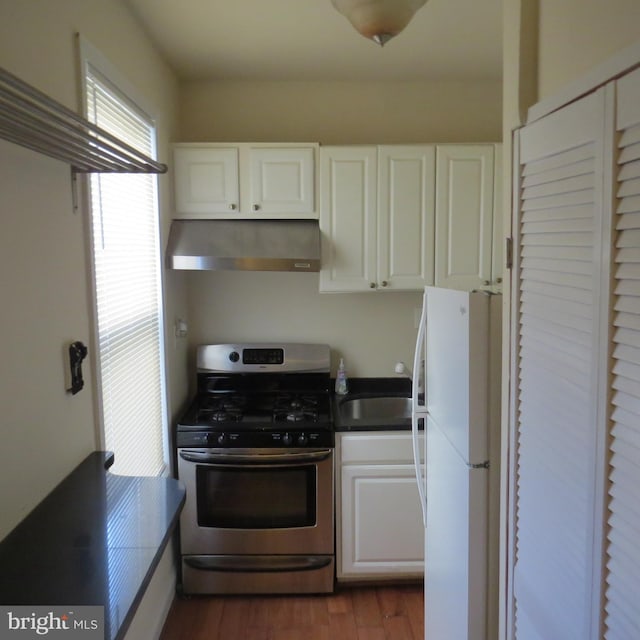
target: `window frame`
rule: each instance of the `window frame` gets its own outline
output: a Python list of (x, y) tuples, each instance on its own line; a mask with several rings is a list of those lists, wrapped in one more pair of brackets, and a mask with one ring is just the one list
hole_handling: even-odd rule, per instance
[[(78, 33), (77, 38), (79, 66), (81, 113), (88, 118), (87, 97), (87, 70), (89, 66), (95, 70), (142, 116), (146, 119), (152, 129), (152, 158), (157, 160), (158, 134), (156, 110), (124, 75), (97, 49)], [(99, 344), (99, 332), (96, 281), (96, 271), (93, 229), (93, 216), (91, 200), (91, 175), (85, 175), (83, 182), (83, 199), (86, 216), (87, 260), (91, 275), (90, 288), (91, 307), (90, 312), (92, 328), (92, 346), (96, 357), (92, 359), (95, 399), (94, 408), (96, 445), (102, 450), (106, 449), (105, 423), (101, 355)], [(161, 237), (162, 219), (159, 198), (160, 191), (157, 174), (151, 174), (154, 184), (156, 219), (156, 238), (159, 260), (157, 275), (159, 300), (158, 309), (158, 316), (161, 417), (161, 433), (163, 468), (159, 476), (170, 476), (169, 410), (167, 374), (166, 327), (164, 304), (165, 294), (164, 274), (161, 265), (162, 248)]]

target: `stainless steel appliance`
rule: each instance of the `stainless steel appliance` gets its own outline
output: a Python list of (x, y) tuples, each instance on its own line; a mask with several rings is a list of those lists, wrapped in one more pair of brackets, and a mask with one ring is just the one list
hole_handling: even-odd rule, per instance
[(182, 565), (182, 589), (184, 593), (311, 593), (332, 592), (334, 583), (334, 493), (333, 460), (334, 436), (331, 407), (329, 347), (323, 344), (212, 344), (197, 348), (197, 394), (179, 423), (176, 432), (178, 473), (186, 487), (187, 497), (180, 521)]

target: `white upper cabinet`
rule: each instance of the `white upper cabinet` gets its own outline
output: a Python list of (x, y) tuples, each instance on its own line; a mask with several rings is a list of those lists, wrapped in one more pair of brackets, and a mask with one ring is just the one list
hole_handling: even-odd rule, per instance
[(361, 291), (376, 287), (376, 236), (377, 184), (377, 150), (375, 146), (320, 147), (320, 226), (322, 234), (322, 264), (320, 274), (320, 291)]
[(496, 156), (500, 157), (500, 148), (493, 144), (479, 145), (442, 145), (437, 148), (436, 188), (435, 285), (448, 288), (467, 290), (499, 287), (501, 282), (501, 216), (498, 206), (502, 191), (495, 185), (496, 176), (502, 173), (495, 168)]
[(250, 210), (259, 214), (309, 216), (315, 213), (315, 149), (311, 147), (289, 148), (263, 147), (251, 147), (249, 151), (250, 161)]
[(322, 232), (322, 266), (320, 274), (320, 290), (326, 292), (348, 292), (384, 290), (418, 290), (433, 282), (433, 255), (435, 147), (428, 145), (364, 146), (320, 147), (320, 224)]
[(318, 145), (314, 143), (302, 144), (268, 144), (246, 143), (230, 144), (188, 143), (174, 145), (175, 197), (174, 218), (317, 218), (316, 199), (316, 157)]
[(206, 145), (176, 145), (173, 149), (175, 205), (175, 217), (194, 218), (205, 218), (237, 214), (240, 200), (239, 183), (239, 153), (236, 147), (210, 147)]
[(398, 290), (421, 290), (425, 285), (433, 283), (434, 227), (434, 198), (435, 148), (431, 146), (383, 146), (378, 148), (378, 217), (377, 221), (378, 251), (378, 282), (380, 286)]

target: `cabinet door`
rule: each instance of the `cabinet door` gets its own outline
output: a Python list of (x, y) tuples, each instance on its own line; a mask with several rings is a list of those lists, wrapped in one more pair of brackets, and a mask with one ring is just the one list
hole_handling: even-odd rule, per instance
[(175, 192), (175, 218), (204, 218), (236, 215), (239, 209), (239, 190), (238, 149), (233, 147), (175, 146), (174, 150)]
[(362, 291), (376, 287), (376, 219), (377, 199), (376, 195), (377, 149), (373, 146), (356, 147), (321, 147), (320, 152), (320, 226), (322, 234), (322, 265), (320, 273), (320, 291)]
[(494, 145), (441, 145), (437, 149), (436, 186), (436, 251), (435, 286), (466, 290), (470, 290), (489, 285), (491, 280), (492, 254), (492, 227), (494, 200)]
[(422, 575), (424, 568), (424, 530), (419, 507), (419, 500), (414, 468), (409, 464), (399, 465), (349, 465), (342, 468), (341, 492), (342, 506), (341, 555), (340, 575), (347, 577), (354, 575), (405, 576)]
[(275, 214), (282, 216), (308, 217), (315, 213), (315, 151), (313, 147), (288, 148), (266, 147), (258, 147), (249, 149), (250, 163), (250, 194), (249, 199), (251, 211), (258, 214)]
[(378, 247), (378, 287), (395, 290), (420, 290), (434, 281), (434, 216), (435, 146), (381, 146), (378, 155), (378, 223), (377, 227)]

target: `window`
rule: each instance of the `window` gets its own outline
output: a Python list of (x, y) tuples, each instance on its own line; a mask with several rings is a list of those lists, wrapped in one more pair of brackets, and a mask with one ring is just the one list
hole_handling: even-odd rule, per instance
[[(114, 474), (159, 476), (165, 469), (166, 402), (165, 397), (159, 220), (157, 201), (157, 180), (155, 175), (94, 173), (90, 178), (90, 208), (97, 335), (97, 363), (100, 413), (105, 449), (115, 453)], [(83, 76), (85, 84), (87, 119), (155, 159), (155, 132), (153, 120), (114, 82), (112, 73), (105, 73), (104, 65), (94, 62), (95, 53), (89, 56), (83, 46)]]

